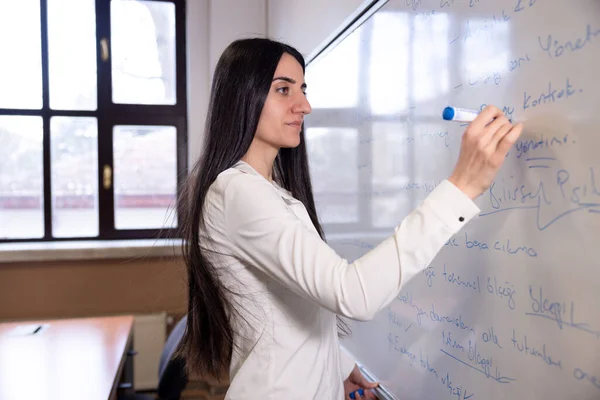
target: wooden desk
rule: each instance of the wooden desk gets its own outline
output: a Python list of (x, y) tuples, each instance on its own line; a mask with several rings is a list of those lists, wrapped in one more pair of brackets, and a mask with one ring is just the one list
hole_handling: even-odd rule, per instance
[[(130, 366), (132, 361), (127, 355), (132, 345), (133, 316), (110, 317), (9, 323), (0, 324), (0, 400), (104, 400), (116, 398), (117, 389), (123, 371), (131, 368), (125, 366), (126, 360)], [(43, 325), (36, 334), (23, 335), (17, 331), (30, 327), (34, 328)]]

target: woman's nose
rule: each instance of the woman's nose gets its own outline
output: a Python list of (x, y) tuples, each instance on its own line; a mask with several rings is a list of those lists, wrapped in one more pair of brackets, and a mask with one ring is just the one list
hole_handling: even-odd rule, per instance
[(295, 113), (310, 114), (312, 110), (311, 106), (305, 94), (299, 94), (296, 101), (294, 105), (293, 112)]

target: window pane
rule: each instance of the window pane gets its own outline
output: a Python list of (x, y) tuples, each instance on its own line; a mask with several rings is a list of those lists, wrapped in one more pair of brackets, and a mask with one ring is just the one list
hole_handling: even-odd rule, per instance
[[(488, 19), (478, 19), (472, 18), (467, 21), (466, 32), (486, 32), (482, 35), (477, 34), (467, 36), (464, 40), (463, 50), (461, 58), (463, 65), (461, 69), (463, 73), (463, 79), (469, 82), (470, 86), (490, 84), (500, 85), (501, 79), (497, 66), (503, 66), (508, 64), (510, 59), (511, 39), (510, 35), (511, 29), (511, 22), (500, 20), (494, 22), (494, 29), (488, 29)], [(494, 43), (493, 49), (490, 49), (489, 43)]]
[(358, 222), (359, 218), (358, 197), (359, 193), (358, 180), (359, 169), (358, 160), (358, 130), (350, 128), (329, 128), (315, 127), (306, 129), (306, 136), (315, 202), (317, 206), (318, 214), (323, 224), (344, 223)]
[(368, 89), (371, 113), (377, 115), (394, 114), (408, 108), (410, 83), (408, 73), (410, 56), (408, 51), (410, 43), (410, 27), (409, 18), (406, 13), (394, 11), (388, 11), (375, 14), (372, 21), (373, 30), (370, 43), (371, 52), (370, 57), (363, 60), (370, 70)]
[(40, 238), (44, 236), (43, 194), (43, 122), (41, 117), (9, 116), (0, 116), (0, 238), (4, 239), (31, 238)]
[(115, 225), (115, 229), (147, 229), (177, 226), (177, 216), (174, 211), (176, 203), (177, 173), (176, 128), (171, 126), (115, 126), (113, 136)]
[[(95, 5), (95, 0), (48, 0), (48, 35), (49, 59), (50, 107), (54, 109), (93, 110), (97, 108), (96, 44)], [(64, 17), (69, 14), (76, 17)]]
[(450, 20), (448, 14), (443, 13), (428, 16), (422, 15), (415, 16), (413, 20), (414, 26), (413, 40), (411, 44), (413, 48), (412, 55), (413, 97), (415, 104), (420, 103), (445, 96), (449, 89), (449, 54), (450, 40), (449, 36), (450, 26)]
[(415, 186), (411, 181), (410, 155), (415, 147), (415, 141), (414, 136), (410, 134), (406, 122), (375, 122), (372, 127), (373, 139), (371, 144), (372, 176), (372, 200), (371, 204), (372, 226), (380, 228), (393, 227), (407, 214), (406, 208), (411, 202), (411, 192)]
[[(411, 125), (414, 132), (415, 138), (413, 154), (415, 155), (428, 154), (431, 160), (435, 160), (435, 162), (420, 162), (414, 159), (412, 164), (414, 175), (411, 177), (418, 182), (426, 182), (428, 178), (435, 177), (441, 182), (446, 177), (440, 174), (440, 165), (451, 165), (457, 154), (461, 144), (461, 135), (448, 135), (449, 125), (442, 123), (431, 122), (423, 123), (415, 122)], [(416, 199), (420, 202), (423, 198)]]
[(153, 1), (111, 0), (112, 76), (113, 102), (131, 104), (165, 104), (172, 105), (176, 103), (175, 27), (175, 7), (173, 3)]
[(2, 55), (0, 65), (0, 108), (42, 109), (41, 40), (40, 13), (40, 0), (20, 0), (18, 1), (0, 1), (0, 54)]
[(98, 176), (97, 123), (96, 118), (86, 117), (55, 117), (50, 120), (51, 138), (52, 206), (52, 233), (54, 237), (90, 237), (99, 235), (98, 208)]
[[(331, 55), (317, 61), (306, 70), (306, 81), (308, 85), (308, 96), (313, 108), (335, 108), (356, 107), (358, 103), (358, 90), (360, 58), (361, 30), (356, 30), (334, 48)], [(336, 76), (336, 81), (330, 78)], [(345, 82), (341, 86), (339, 82)]]

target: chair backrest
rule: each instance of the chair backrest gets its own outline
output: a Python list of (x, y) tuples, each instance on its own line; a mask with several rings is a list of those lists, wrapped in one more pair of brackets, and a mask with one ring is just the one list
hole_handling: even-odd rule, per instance
[(185, 360), (181, 358), (173, 358), (174, 353), (178, 348), (185, 331), (187, 320), (187, 314), (177, 323), (169, 335), (162, 352), (159, 367), (159, 381), (157, 391), (159, 400), (178, 400), (183, 390), (189, 381), (185, 369)]

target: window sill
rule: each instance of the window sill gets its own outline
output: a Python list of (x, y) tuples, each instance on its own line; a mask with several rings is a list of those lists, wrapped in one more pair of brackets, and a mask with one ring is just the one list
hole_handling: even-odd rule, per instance
[(82, 241), (12, 243), (0, 244), (0, 263), (34, 262), (53, 261), (89, 260), (116, 259), (126, 259), (156, 257), (181, 257), (181, 242), (176, 240), (164, 240), (148, 239), (146, 240), (126, 240), (104, 241), (94, 240)]

